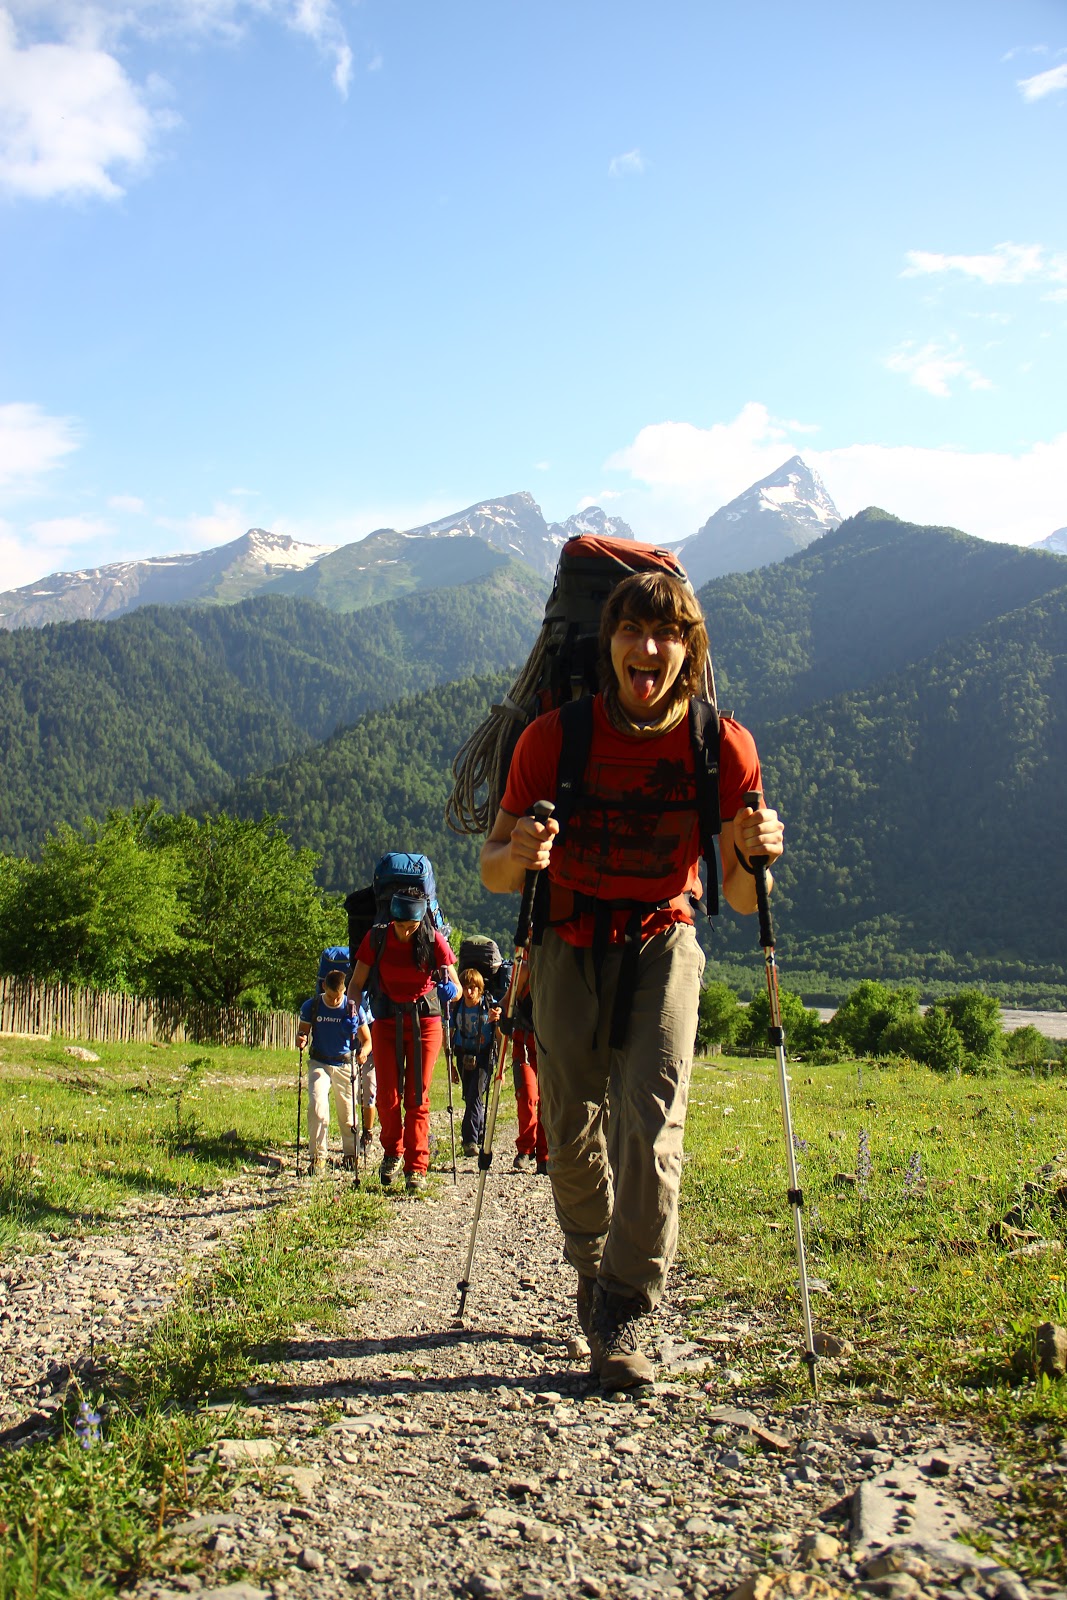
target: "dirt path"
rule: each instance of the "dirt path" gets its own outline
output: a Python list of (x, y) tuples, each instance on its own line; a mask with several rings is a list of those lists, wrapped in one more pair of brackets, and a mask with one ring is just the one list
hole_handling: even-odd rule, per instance
[[(590, 1383), (574, 1345), (573, 1274), (562, 1262), (547, 1180), (510, 1170), (512, 1130), (504, 1126), (489, 1181), (465, 1323), (454, 1320), (476, 1179), (473, 1161), (462, 1161), (458, 1186), (439, 1172), (427, 1199), (397, 1199), (385, 1231), (343, 1266), (353, 1290), (342, 1333), (300, 1328), (271, 1384), (247, 1390), (237, 1441), (220, 1444), (219, 1455), (234, 1475), (230, 1508), (172, 1529), (170, 1575), (139, 1587), (135, 1599), (223, 1590), (226, 1600), (328, 1600), (353, 1593), (425, 1600), (464, 1595), (553, 1600), (557, 1596), (725, 1597), (734, 1594), (945, 1596), (1010, 1600), (1067, 1594), (1054, 1583), (1024, 1585), (992, 1557), (982, 1557), (953, 1538), (963, 1527), (981, 1531), (1007, 1563), (1017, 1492), (984, 1443), (963, 1425), (941, 1423), (914, 1406), (840, 1397), (783, 1411), (766, 1392), (754, 1398), (745, 1373), (745, 1350), (762, 1334), (794, 1363), (797, 1332), (734, 1313), (694, 1325), (688, 1306), (701, 1299), (700, 1284), (675, 1273), (668, 1304), (648, 1325), (661, 1368), (654, 1389), (608, 1400)], [(88, 1324), (71, 1296), (80, 1281), (129, 1285), (103, 1333), (131, 1339), (165, 1302), (190, 1260), (293, 1191), (292, 1174), (252, 1175), (181, 1210), (171, 1201), (141, 1206), (105, 1239), (63, 1246), (0, 1299), (6, 1337), (18, 1302), (17, 1348), (2, 1357), (25, 1382), (17, 1410), (61, 1395), (63, 1350), (76, 1350)], [(41, 1378), (42, 1342), (60, 1363), (55, 1379)], [(750, 1580), (775, 1570), (789, 1575), (761, 1592)], [(195, 1549), (204, 1559), (200, 1573), (180, 1571)], [(1067, 1459), (1049, 1469), (1067, 1477)]]

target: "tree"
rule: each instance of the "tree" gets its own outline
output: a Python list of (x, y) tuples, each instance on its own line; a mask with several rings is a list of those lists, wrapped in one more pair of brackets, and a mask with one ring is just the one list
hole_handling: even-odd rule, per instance
[(735, 992), (724, 982), (714, 981), (701, 988), (699, 999), (699, 1017), (696, 1042), (698, 1051), (705, 1053), (714, 1045), (727, 1048), (735, 1042), (744, 1022), (744, 1015)]
[(884, 1035), (892, 1026), (895, 1039), (899, 1041), (919, 1019), (917, 991), (909, 987), (894, 990), (875, 980), (863, 980), (852, 991), (827, 1025), (828, 1042), (844, 1047), (855, 1056), (868, 1056), (900, 1048), (899, 1042), (892, 1044), (884, 1041)]
[(938, 1003), (947, 1013), (962, 1038), (966, 1051), (977, 1061), (999, 1062), (1003, 1057), (1004, 1036), (1001, 1024), (999, 1004), (996, 999), (976, 989), (960, 990)]
[(63, 824), (45, 843), (41, 863), (22, 862), (4, 871), (2, 892), (7, 902), (0, 941), (0, 958), (6, 971), (110, 989), (143, 989), (154, 962), (176, 955), (183, 943), (179, 932), (181, 863), (148, 847), (157, 812), (151, 804), (128, 812), (111, 810), (102, 824), (86, 820), (81, 833)]
[[(816, 1047), (820, 1039), (822, 1025), (816, 1011), (805, 1008), (801, 997), (785, 989), (779, 989), (779, 1008), (788, 1048), (795, 1053), (806, 1052)], [(740, 1040), (748, 1048), (758, 1050), (767, 1047), (770, 1013), (769, 997), (764, 989), (754, 996), (747, 1009)]]
[(922, 1022), (921, 1036), (918, 1041), (918, 1059), (934, 1071), (959, 1075), (963, 1068), (966, 1052), (963, 1040), (944, 1007), (936, 1005), (928, 1010)]
[(219, 813), (199, 821), (185, 814), (160, 818), (157, 833), (159, 847), (172, 853), (181, 863), (183, 874), (181, 922), (182, 950), (173, 956), (162, 956), (154, 967), (158, 988), (166, 992), (222, 1005), (239, 1003), (286, 1007), (311, 990), (320, 949), (346, 938), (343, 914), (325, 904), (313, 876), (319, 857), (312, 849), (295, 850), (274, 815), (254, 821)]

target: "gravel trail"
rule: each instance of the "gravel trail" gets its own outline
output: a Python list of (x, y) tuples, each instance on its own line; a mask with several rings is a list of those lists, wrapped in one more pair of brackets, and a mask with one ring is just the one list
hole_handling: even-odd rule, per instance
[[(649, 1347), (660, 1359), (657, 1384), (632, 1396), (603, 1397), (587, 1377), (573, 1310), (574, 1273), (562, 1262), (547, 1180), (511, 1171), (512, 1130), (502, 1125), (486, 1195), (464, 1324), (455, 1321), (476, 1180), (475, 1163), (461, 1160), (458, 1186), (438, 1170), (426, 1198), (396, 1197), (387, 1226), (341, 1264), (351, 1293), (341, 1333), (299, 1328), (271, 1382), (247, 1389), (236, 1437), (217, 1446), (233, 1484), (227, 1512), (192, 1518), (170, 1529), (171, 1571), (134, 1591), (137, 1600), (195, 1592), (230, 1600), (485, 1596), (548, 1600), (556, 1596), (775, 1599), (786, 1594), (820, 1600), (859, 1593), (1006, 1600), (1067, 1595), (1054, 1581), (1024, 1585), (1009, 1569), (1017, 1490), (976, 1432), (900, 1400), (850, 1397), (830, 1382), (823, 1402), (784, 1409), (747, 1386), (744, 1351), (762, 1336), (795, 1360), (798, 1334), (732, 1308), (694, 1323), (701, 1285), (675, 1272), (666, 1305), (649, 1322)], [(127, 1338), (166, 1298), (183, 1262), (293, 1192), (289, 1173), (247, 1177), (184, 1214), (143, 1205), (104, 1241), (53, 1252), (52, 1281), (115, 1249), (143, 1272), (146, 1291), (115, 1310)], [(23, 1299), (21, 1337), (32, 1343), (35, 1296), (9, 1284), (7, 1302)], [(995, 1552), (983, 1557), (954, 1537), (963, 1529), (982, 1530)], [(15, 1356), (28, 1385), (19, 1409), (25, 1416), (32, 1360)], [(194, 1549), (204, 1562), (199, 1572), (180, 1571)], [(1067, 1477), (1067, 1451), (1047, 1471)], [(352, 1181), (337, 1171), (325, 1183)]]

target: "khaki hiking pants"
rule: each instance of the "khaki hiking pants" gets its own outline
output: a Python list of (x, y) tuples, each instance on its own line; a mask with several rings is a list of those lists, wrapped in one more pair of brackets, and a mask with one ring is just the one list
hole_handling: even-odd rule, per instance
[(355, 1092), (356, 1107), (365, 1111), (375, 1104), (376, 1082), (373, 1061), (369, 1060), (360, 1072), (359, 1064), (328, 1064), (310, 1056), (307, 1069), (308, 1103), (308, 1144), (312, 1163), (327, 1158), (330, 1118), (330, 1102), (331, 1088), (336, 1107), (344, 1157), (353, 1157), (357, 1154), (360, 1125), (353, 1133), (352, 1118), (352, 1072), (356, 1075)]
[(532, 953), (531, 972), (542, 1118), (549, 1146), (549, 1168), (557, 1217), (565, 1235), (565, 1256), (582, 1276), (598, 1278), (604, 1289), (642, 1300), (649, 1309), (659, 1302), (676, 1248), (684, 1128), (704, 959), (692, 925), (680, 923), (647, 941), (642, 949), (626, 1041), (622, 1048), (610, 1051), (607, 1042), (622, 949), (613, 946), (605, 958), (599, 1000), (594, 987), (591, 950), (571, 947), (550, 929)]

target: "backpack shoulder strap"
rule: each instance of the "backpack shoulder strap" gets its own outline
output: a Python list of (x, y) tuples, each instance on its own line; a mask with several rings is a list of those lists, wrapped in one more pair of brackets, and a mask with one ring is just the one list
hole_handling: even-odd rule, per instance
[(694, 766), (701, 849), (707, 868), (708, 915), (716, 915), (719, 909), (717, 874), (715, 863), (714, 841), (721, 831), (719, 784), (720, 750), (720, 722), (717, 709), (713, 703), (694, 696), (689, 703), (689, 726), (694, 758)]
[(584, 694), (579, 699), (567, 701), (560, 707), (560, 723), (562, 734), (562, 743), (557, 775), (554, 815), (559, 824), (559, 843), (564, 840), (568, 823), (581, 794), (593, 736), (593, 696)]

